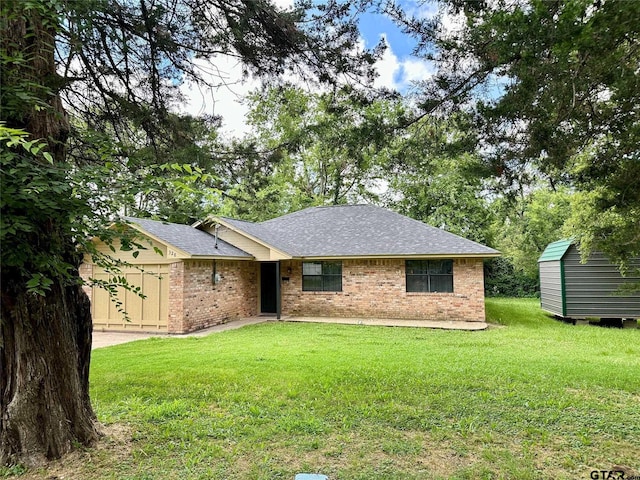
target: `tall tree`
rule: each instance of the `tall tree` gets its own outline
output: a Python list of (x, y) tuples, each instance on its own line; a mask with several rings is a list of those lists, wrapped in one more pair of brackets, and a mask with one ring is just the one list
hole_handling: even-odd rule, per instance
[(225, 145), (226, 152), (214, 170), (221, 183), (221, 196), (218, 214), (253, 221), (263, 221), (283, 214), (295, 209), (290, 207), (290, 201), (295, 195), (295, 189), (291, 182), (293, 176), (290, 170), (290, 164), (284, 157), (283, 153), (279, 148), (269, 149), (251, 134), (240, 140), (235, 140), (229, 145)]
[(495, 245), (513, 264), (515, 269), (538, 283), (539, 273), (537, 261), (548, 244), (571, 235), (568, 227), (572, 212), (572, 202), (573, 196), (567, 188), (558, 188), (555, 192), (544, 185), (533, 185), (522, 189), (518, 198), (514, 201), (503, 198), (497, 199), (492, 203), (498, 214), (498, 219), (494, 225), (495, 233)]
[[(153, 147), (136, 137), (126, 144), (114, 141), (112, 135), (83, 129), (83, 124), (73, 125), (69, 145), (68, 163), (73, 164), (73, 178), (83, 189), (94, 212), (117, 212), (125, 216), (144, 217), (152, 216), (162, 220), (187, 224), (205, 217), (214, 208), (219, 182), (211, 173), (220, 159), (216, 154), (218, 118), (196, 117), (169, 113), (165, 119), (168, 125), (162, 138), (156, 139)], [(138, 129), (139, 136), (144, 136), (144, 132)]]
[(48, 457), (57, 457), (68, 451), (73, 441), (88, 444), (97, 438), (93, 412), (89, 401), (88, 382), (92, 324), (88, 299), (77, 280), (80, 260), (73, 237), (74, 215), (80, 212), (70, 187), (65, 182), (65, 145), (70, 127), (55, 86), (59, 82), (54, 55), (54, 41), (59, 21), (58, 12), (49, 5), (2, 2), (2, 120), (12, 126), (26, 129), (33, 139), (46, 139), (50, 163), (44, 158), (34, 157), (28, 149), (8, 150), (6, 143), (2, 147), (2, 244), (0, 354), (0, 460), (4, 463), (15, 461), (36, 464)]
[[(78, 270), (82, 252), (78, 247), (89, 232), (88, 225), (96, 223), (78, 186), (69, 181), (70, 158), (66, 155), (70, 124), (64, 107), (74, 116), (74, 125), (113, 137), (118, 146), (145, 144), (152, 159), (160, 159), (160, 140), (168, 132), (171, 106), (180, 99), (178, 86), (185, 81), (207, 83), (199, 66), (220, 54), (233, 55), (243, 62), (249, 73), (274, 76), (293, 69), (329, 83), (348, 76), (367, 77), (374, 56), (353, 50), (358, 36), (349, 7), (335, 1), (306, 10), (283, 11), (263, 0), (81, 0), (5, 0), (0, 3), (1, 119), (8, 127), (28, 131), (31, 140), (16, 140), (20, 133), (10, 129), (2, 148), (2, 245), (0, 355), (0, 462), (34, 465), (68, 452), (77, 443), (88, 445), (98, 436), (87, 391), (92, 329), (87, 297), (82, 290)], [(45, 141), (47, 152), (34, 146), (37, 139)], [(130, 156), (126, 149), (119, 153), (123, 159)]]
[(474, 112), (481, 127), (484, 155), (504, 179), (511, 180), (514, 172), (522, 171), (522, 166), (537, 169), (554, 185), (568, 182), (584, 194), (582, 221), (576, 221), (574, 236), (581, 241), (583, 250), (600, 249), (622, 265), (630, 257), (640, 255), (640, 83), (640, 2), (587, 0), (548, 1), (544, 0), (473, 2), (441, 0), (442, 18), (454, 19), (448, 22), (409, 16), (399, 5), (388, 4), (387, 9), (407, 32), (418, 37), (417, 54), (436, 62), (439, 67), (437, 75), (422, 84), (422, 114), (462, 109)]
[[(251, 108), (248, 117), (253, 132), (244, 142), (252, 162), (241, 162), (244, 168), (235, 172), (242, 174), (227, 196), (226, 212), (257, 220), (267, 218), (310, 206), (365, 201), (378, 201), (386, 147), (400, 122), (404, 109), (399, 99), (381, 98), (348, 87), (312, 94), (294, 86), (276, 88), (253, 94), (250, 98)], [(245, 205), (257, 196), (261, 201), (261, 212), (251, 212)], [(249, 165), (260, 166), (264, 168), (245, 169)]]
[(491, 172), (482, 162), (476, 152), (476, 139), (470, 118), (460, 115), (444, 120), (433, 118), (423, 118), (406, 129), (403, 135), (397, 136), (393, 141), (386, 167), (390, 186), (386, 196), (390, 207), (399, 209), (411, 217), (473, 240), (484, 243), (492, 243), (490, 227), (494, 221), (494, 215), (487, 197), (491, 183)]

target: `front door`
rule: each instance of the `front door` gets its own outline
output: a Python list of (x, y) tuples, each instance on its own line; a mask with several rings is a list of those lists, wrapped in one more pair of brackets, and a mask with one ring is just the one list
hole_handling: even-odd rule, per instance
[(260, 277), (261, 299), (260, 303), (261, 307), (261, 313), (270, 313), (277, 314), (277, 303), (276, 298), (277, 292), (276, 288), (277, 278), (276, 263), (260, 263)]

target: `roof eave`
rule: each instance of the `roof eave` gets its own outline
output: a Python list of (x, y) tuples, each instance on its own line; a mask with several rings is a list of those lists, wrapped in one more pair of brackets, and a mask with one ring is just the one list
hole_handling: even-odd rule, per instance
[[(574, 245), (575, 241), (573, 238), (568, 238), (552, 242), (546, 247), (538, 259), (536, 263), (541, 263), (555, 261), (560, 261), (564, 256), (572, 245)], [(549, 252), (550, 246), (553, 253)]]
[(255, 257), (251, 256), (243, 256), (221, 255), (193, 255), (188, 259), (197, 260), (240, 260), (244, 261), (255, 260)]
[(300, 260), (308, 260), (337, 259), (343, 259), (347, 260), (352, 259), (409, 259), (432, 258), (444, 258), (449, 259), (453, 258), (457, 259), (464, 258), (493, 258), (500, 257), (502, 253), (498, 252), (496, 253), (486, 253), (482, 254), (478, 253), (460, 254), (449, 254), (445, 253), (429, 254), (377, 254), (355, 255), (316, 255), (294, 256), (291, 259)]

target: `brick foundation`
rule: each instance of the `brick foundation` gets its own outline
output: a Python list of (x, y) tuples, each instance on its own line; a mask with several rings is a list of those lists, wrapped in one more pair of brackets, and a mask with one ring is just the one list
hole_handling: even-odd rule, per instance
[(282, 261), (282, 271), (287, 272), (290, 267), (289, 282), (284, 282), (282, 286), (282, 311), (284, 315), (301, 316), (334, 316), (438, 320), (485, 321), (483, 263), (482, 259), (455, 259), (453, 269), (454, 293), (406, 293), (405, 261), (401, 259), (380, 259), (378, 260), (343, 260), (342, 265), (342, 292), (302, 292), (302, 261)]

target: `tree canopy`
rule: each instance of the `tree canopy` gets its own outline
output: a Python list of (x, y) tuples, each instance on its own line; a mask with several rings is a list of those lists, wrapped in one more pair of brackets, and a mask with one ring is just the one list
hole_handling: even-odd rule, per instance
[[(296, 86), (272, 88), (264, 92), (255, 92), (250, 98), (251, 107), (248, 118), (252, 131), (244, 140), (245, 147), (251, 146), (239, 162), (230, 164), (220, 163), (221, 167), (230, 171), (218, 173), (222, 179), (230, 174), (234, 180), (227, 191), (224, 213), (254, 220), (261, 220), (314, 205), (354, 203), (378, 200), (379, 184), (384, 178), (385, 147), (405, 109), (399, 101), (375, 98), (345, 86), (322, 93), (309, 93)], [(255, 209), (255, 198), (261, 199), (261, 209)]]
[(462, 110), (474, 115), (479, 127), (482, 155), (507, 186), (522, 183), (522, 176), (534, 173), (545, 179), (553, 189), (560, 185), (568, 185), (577, 191), (582, 207), (575, 210), (572, 235), (581, 243), (583, 251), (601, 250), (623, 265), (628, 257), (640, 255), (640, 107), (640, 6), (639, 2), (576, 0), (557, 2), (530, 0), (523, 2), (467, 2), (442, 1), (439, 21), (411, 16), (398, 5), (388, 6), (387, 10), (406, 31), (417, 38), (416, 55), (438, 64), (438, 74), (420, 84), (422, 115), (446, 114)]

